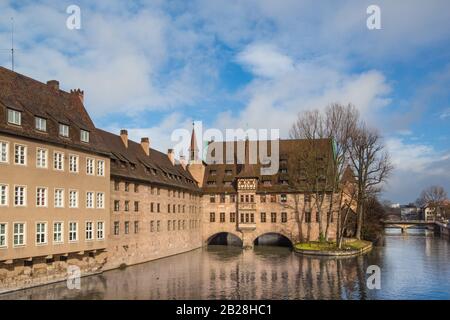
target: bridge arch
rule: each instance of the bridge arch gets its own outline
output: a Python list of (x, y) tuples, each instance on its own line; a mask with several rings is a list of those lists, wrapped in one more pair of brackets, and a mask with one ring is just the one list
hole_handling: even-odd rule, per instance
[(229, 245), (242, 247), (243, 245), (243, 241), (241, 237), (231, 232), (223, 231), (222, 232), (218, 232), (211, 235), (206, 239), (206, 245)]
[(278, 232), (267, 232), (260, 234), (254, 238), (253, 243), (254, 247), (259, 245), (264, 246), (278, 246), (293, 247), (294, 244), (290, 237), (282, 233)]

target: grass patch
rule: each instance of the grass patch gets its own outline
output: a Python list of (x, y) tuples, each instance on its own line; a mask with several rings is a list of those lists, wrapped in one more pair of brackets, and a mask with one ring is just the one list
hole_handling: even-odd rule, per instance
[(315, 241), (300, 243), (295, 244), (295, 248), (300, 250), (323, 251), (339, 251), (356, 250), (361, 249), (369, 245), (370, 242), (362, 240), (355, 240), (342, 244), (342, 249), (338, 249), (335, 242), (319, 242)]

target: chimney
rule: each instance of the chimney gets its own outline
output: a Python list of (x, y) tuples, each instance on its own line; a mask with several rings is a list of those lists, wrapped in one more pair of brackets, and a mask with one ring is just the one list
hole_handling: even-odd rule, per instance
[(120, 132), (120, 136), (126, 148), (128, 148), (128, 134), (127, 130), (123, 129)]
[(149, 139), (148, 137), (144, 137), (142, 138), (141, 139), (141, 146), (147, 156), (149, 156), (150, 148), (150, 144)]
[(78, 97), (79, 100), (80, 98), (81, 103), (84, 104), (84, 91), (83, 91), (79, 89), (73, 89), (75, 90), (70, 90), (70, 93), (77, 97)]
[(187, 165), (185, 156), (184, 155), (180, 155), (180, 163), (184, 170), (186, 170), (186, 165)]
[(47, 85), (52, 89), (56, 91), (60, 90), (59, 89), (59, 82), (56, 80), (49, 80), (48, 82), (47, 80)]
[(172, 164), (173, 165), (175, 164), (175, 160), (174, 151), (173, 149), (168, 149), (168, 157)]

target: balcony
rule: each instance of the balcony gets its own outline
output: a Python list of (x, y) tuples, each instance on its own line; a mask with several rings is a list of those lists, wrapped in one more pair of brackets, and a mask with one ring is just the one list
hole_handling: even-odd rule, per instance
[(244, 210), (242, 211), (249, 210), (256, 210), (256, 203), (251, 203), (242, 202), (238, 203), (238, 209), (239, 211)]
[(252, 231), (256, 229), (256, 224), (253, 222), (239, 222), (238, 227), (239, 231)]

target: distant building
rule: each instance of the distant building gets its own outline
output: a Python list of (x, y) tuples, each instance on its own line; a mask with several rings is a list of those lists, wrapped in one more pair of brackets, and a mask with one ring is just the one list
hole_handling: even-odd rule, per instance
[(417, 207), (417, 206), (409, 204), (410, 205), (400, 205), (400, 215), (402, 220), (419, 220), (420, 218), (420, 208)]

